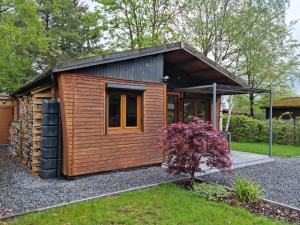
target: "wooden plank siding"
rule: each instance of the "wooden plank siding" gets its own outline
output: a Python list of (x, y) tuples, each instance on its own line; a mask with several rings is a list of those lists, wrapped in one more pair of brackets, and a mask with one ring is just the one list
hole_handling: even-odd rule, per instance
[[(161, 163), (163, 160), (163, 153), (155, 142), (159, 135), (158, 129), (162, 127), (166, 122), (166, 85), (162, 84), (114, 79), (76, 74), (62, 74), (58, 77), (59, 91), (59, 95), (61, 103), (61, 112), (63, 135), (63, 174), (69, 176), (73, 176), (106, 171)], [(130, 133), (106, 134), (105, 113), (105, 97), (106, 95), (105, 84), (110, 81), (120, 83), (141, 84), (145, 84), (146, 90), (143, 96), (143, 131)]]

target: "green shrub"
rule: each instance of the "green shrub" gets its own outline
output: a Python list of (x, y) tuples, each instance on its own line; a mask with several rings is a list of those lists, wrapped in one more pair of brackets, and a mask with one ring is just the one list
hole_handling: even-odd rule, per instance
[[(231, 133), (232, 141), (248, 143), (267, 143), (269, 135), (269, 121), (265, 119), (260, 120), (240, 115), (233, 115), (231, 118), (229, 130)], [(281, 118), (273, 118), (273, 143), (280, 144), (294, 144), (294, 136), (295, 134), (297, 143), (300, 144), (300, 117), (296, 121), (296, 134), (294, 130), (294, 122), (292, 119), (288, 120), (284, 120)], [(224, 117), (224, 126), (226, 123), (227, 118)]]
[(194, 190), (197, 195), (202, 197), (206, 199), (206, 200), (215, 201), (221, 200), (229, 196), (230, 193), (226, 190), (223, 186), (219, 185), (204, 183), (194, 184)]
[(238, 199), (243, 202), (251, 203), (255, 203), (261, 199), (262, 195), (262, 190), (260, 186), (259, 185), (249, 181), (248, 180), (243, 178), (237, 177), (235, 183), (235, 193)]
[(296, 131), (295, 135), (296, 143), (300, 144), (300, 117), (297, 117), (295, 122), (296, 126)]

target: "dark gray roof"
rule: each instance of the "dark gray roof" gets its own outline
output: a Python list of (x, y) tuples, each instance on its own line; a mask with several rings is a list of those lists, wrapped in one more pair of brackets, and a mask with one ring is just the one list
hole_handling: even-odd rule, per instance
[(146, 48), (125, 51), (98, 55), (93, 57), (89, 57), (71, 61), (59, 63), (57, 66), (36, 77), (14, 92), (13, 94), (19, 94), (31, 87), (52, 74), (56, 74), (56, 73), (74, 70), (82, 68), (111, 63), (126, 60), (147, 56), (158, 54), (163, 54), (174, 51), (182, 50), (195, 57), (223, 75), (230, 79), (234, 81), (238, 84), (243, 87), (248, 87), (248, 85), (239, 78), (219, 65), (202, 54), (190, 46), (183, 42), (174, 42), (176, 43), (165, 44), (157, 46)]
[(32, 79), (19, 88), (10, 94), (13, 95), (18, 95), (23, 93), (30, 89), (35, 87), (39, 85), (40, 83), (41, 82), (48, 78), (49, 80), (50, 78), (50, 77), (53, 73), (52, 74), (52, 70), (48, 69), (50, 70), (48, 70), (41, 74), (36, 76)]

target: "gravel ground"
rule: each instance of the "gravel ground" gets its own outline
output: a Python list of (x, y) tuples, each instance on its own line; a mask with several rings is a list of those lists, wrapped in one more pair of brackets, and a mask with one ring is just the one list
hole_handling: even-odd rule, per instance
[[(79, 177), (75, 180), (58, 179), (46, 180), (41, 179), (37, 176), (32, 175), (17, 163), (9, 158), (6, 152), (6, 148), (0, 147), (0, 213), (6, 210), (12, 210), (11, 214), (16, 214), (34, 210), (59, 204), (82, 199), (143, 186), (148, 185), (156, 184), (160, 182), (170, 181), (181, 177), (168, 176), (161, 167), (154, 167), (142, 168), (117, 172), (105, 173)], [(226, 175), (218, 173), (202, 176), (202, 179), (232, 186), (235, 176), (242, 176), (260, 184), (264, 190), (264, 196), (268, 199), (299, 208), (300, 208), (300, 158), (292, 158), (288, 159), (276, 158), (274, 162), (247, 167), (233, 170), (231, 175)]]
[(80, 177), (75, 180), (58, 179), (46, 180), (41, 179), (38, 177), (30, 174), (21, 166), (9, 158), (3, 145), (0, 149), (0, 214), (5, 210), (12, 210), (11, 215), (34, 210), (40, 208), (47, 207), (59, 204), (104, 194), (140, 187), (142, 186), (156, 184), (160, 182), (170, 181), (176, 177), (166, 175), (161, 167), (151, 167), (115, 172), (98, 174)]
[(265, 198), (284, 204), (288, 205), (293, 207), (300, 208), (300, 157), (296, 158), (275, 158), (275, 161), (273, 162), (237, 169), (233, 170), (231, 175), (226, 175), (217, 173), (200, 177), (205, 180), (218, 183), (226, 185), (232, 187), (234, 182), (234, 177), (239, 176), (247, 178), (261, 185), (263, 189), (263, 193)]

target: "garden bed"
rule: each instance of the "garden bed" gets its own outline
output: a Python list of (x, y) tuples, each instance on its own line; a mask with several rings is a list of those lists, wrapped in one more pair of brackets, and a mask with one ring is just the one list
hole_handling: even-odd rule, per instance
[[(263, 216), (268, 218), (282, 221), (291, 223), (295, 223), (300, 224), (300, 211), (296, 209), (282, 205), (274, 203), (270, 201), (264, 199), (260, 199), (260, 200), (254, 203), (250, 203), (242, 202), (237, 198), (234, 192), (230, 189), (226, 188), (229, 192), (229, 195), (220, 199), (217, 200), (217, 202), (223, 202), (228, 204), (234, 207), (243, 208), (259, 216)], [(186, 190), (191, 190), (191, 188), (189, 184), (189, 181), (179, 181), (175, 183), (180, 186)], [(196, 184), (202, 183), (206, 183), (205, 181), (198, 179), (196, 179)], [(210, 184), (212, 183), (208, 183), (206, 184)]]
[(287, 207), (277, 204), (269, 202), (265, 200), (261, 200), (258, 202), (254, 204), (248, 203), (243, 203), (239, 202), (237, 198), (233, 195), (232, 195), (226, 199), (225, 198), (225, 202), (231, 205), (236, 207), (240, 207), (244, 208), (257, 215), (279, 220), (289, 222), (295, 223), (299, 223), (300, 225), (300, 211)]

